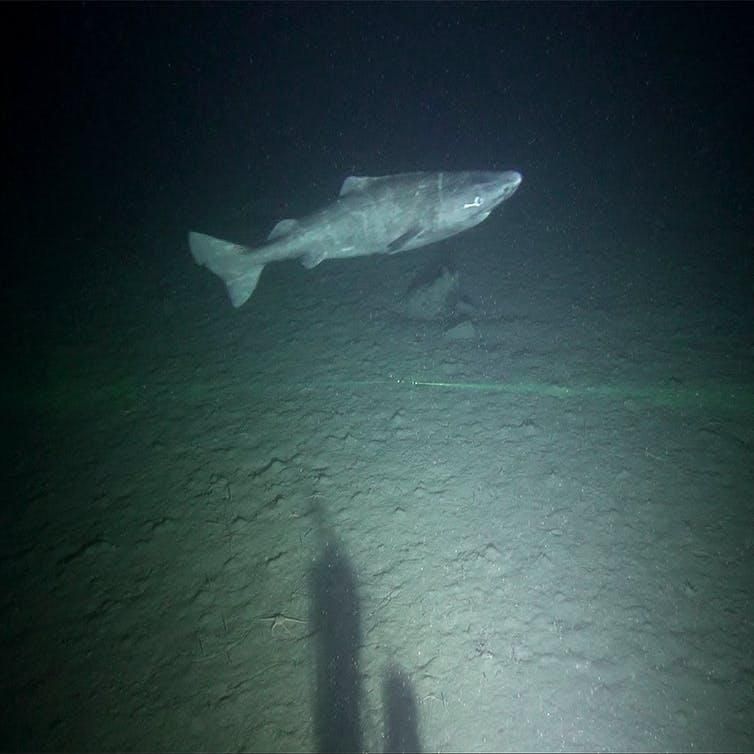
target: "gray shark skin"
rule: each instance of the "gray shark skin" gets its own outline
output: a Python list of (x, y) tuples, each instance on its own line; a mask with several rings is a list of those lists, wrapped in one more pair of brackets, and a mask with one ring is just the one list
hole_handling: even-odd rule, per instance
[(417, 172), (378, 177), (349, 177), (344, 181), (338, 199), (329, 205), (299, 220), (285, 219), (276, 224), (265, 243), (253, 249), (195, 232), (189, 232), (189, 246), (196, 263), (207, 267), (225, 282), (232, 305), (239, 308), (252, 295), (265, 264), (297, 257), (309, 269), (328, 259), (337, 259), (376, 254), (393, 254), (425, 246), (453, 236), (482, 222), (497, 205), (511, 197), (521, 183), (522, 176), (516, 171), (494, 172), (473, 172)]

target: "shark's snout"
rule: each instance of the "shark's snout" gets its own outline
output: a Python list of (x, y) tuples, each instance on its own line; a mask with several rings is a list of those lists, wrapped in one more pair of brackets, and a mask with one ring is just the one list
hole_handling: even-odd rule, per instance
[(507, 171), (502, 174), (502, 182), (503, 198), (506, 199), (510, 197), (517, 189), (523, 180), (522, 174), (516, 171)]
[(488, 173), (481, 189), (483, 195), (486, 195), (488, 203), (495, 206), (508, 199), (516, 192), (523, 179), (521, 173), (514, 171), (503, 171), (505, 172)]

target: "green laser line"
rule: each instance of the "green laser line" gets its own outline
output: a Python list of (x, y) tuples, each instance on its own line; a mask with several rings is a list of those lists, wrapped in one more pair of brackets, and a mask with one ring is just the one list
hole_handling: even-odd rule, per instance
[(474, 382), (453, 382), (434, 380), (419, 380), (412, 378), (397, 378), (392, 380), (325, 381), (316, 384), (335, 387), (383, 384), (395, 384), (413, 387), (426, 387), (485, 392), (501, 392), (521, 395), (532, 394), (562, 399), (575, 398), (595, 398), (644, 401), (656, 405), (682, 407), (707, 407), (732, 408), (738, 411), (754, 410), (754, 384), (731, 384), (664, 388), (660, 387), (634, 387), (622, 385), (611, 386), (605, 385), (559, 385), (547, 383), (520, 382), (516, 383)]
[[(629, 400), (674, 408), (707, 408), (734, 411), (738, 413), (754, 412), (754, 384), (731, 383), (665, 387), (647, 387), (624, 385), (563, 385), (535, 382), (477, 382), (433, 380), (393, 377), (389, 379), (341, 380), (318, 380), (307, 382), (276, 383), (269, 390), (286, 389), (309, 390), (328, 387), (339, 389), (375, 386), (391, 386), (540, 396), (559, 399), (599, 399), (625, 402)], [(115, 382), (92, 384), (86, 381), (73, 379), (69, 381), (36, 386), (7, 385), (3, 390), (6, 405), (27, 406), (57, 410), (72, 410), (108, 403), (135, 406), (152, 398), (171, 400), (197, 400), (212, 394), (221, 394), (224, 389), (238, 391), (238, 384), (188, 383), (182, 386), (152, 388), (149, 383), (142, 384), (127, 377)], [(263, 384), (255, 387), (264, 392), (267, 388)]]

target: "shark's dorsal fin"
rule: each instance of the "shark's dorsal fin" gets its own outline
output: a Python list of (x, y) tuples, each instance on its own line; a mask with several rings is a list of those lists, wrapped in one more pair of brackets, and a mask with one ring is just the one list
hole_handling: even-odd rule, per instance
[(344, 180), (339, 194), (341, 197), (347, 194), (363, 190), (372, 182), (380, 180), (380, 178), (360, 176), (349, 176)]
[(296, 219), (283, 219), (276, 224), (268, 236), (268, 240), (274, 240), (290, 233), (300, 224)]

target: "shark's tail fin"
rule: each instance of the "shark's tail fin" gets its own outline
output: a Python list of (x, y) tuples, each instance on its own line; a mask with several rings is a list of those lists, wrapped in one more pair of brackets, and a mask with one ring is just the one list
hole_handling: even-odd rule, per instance
[(233, 307), (240, 307), (252, 295), (265, 264), (254, 261), (249, 248), (199, 233), (189, 232), (189, 244), (192, 255), (197, 263), (207, 267), (225, 282)]

